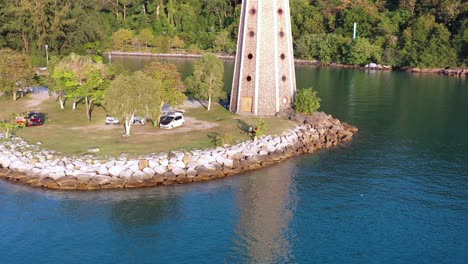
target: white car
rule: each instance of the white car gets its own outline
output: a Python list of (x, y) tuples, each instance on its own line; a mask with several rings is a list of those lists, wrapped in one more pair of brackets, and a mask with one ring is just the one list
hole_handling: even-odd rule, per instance
[(169, 112), (169, 113), (161, 117), (160, 120), (159, 124), (160, 128), (169, 129), (171, 129), (175, 127), (178, 127), (184, 124), (185, 122), (184, 118), (182, 113), (178, 112)]
[(105, 120), (105, 124), (108, 125), (113, 124), (111, 125), (116, 125), (120, 123), (119, 119), (114, 117), (110, 116), (107, 115)]
[[(105, 124), (108, 125), (115, 125), (120, 124), (120, 122), (118, 118), (110, 116), (106, 116)], [(144, 125), (146, 121), (145, 118), (137, 116), (134, 116), (132, 120), (132, 125)]]
[(146, 119), (144, 117), (138, 116), (134, 116), (132, 120), (132, 124), (135, 125), (145, 125)]

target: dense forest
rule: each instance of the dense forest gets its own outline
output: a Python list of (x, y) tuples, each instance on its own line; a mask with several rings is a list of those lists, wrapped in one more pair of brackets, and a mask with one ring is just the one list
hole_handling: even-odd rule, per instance
[[(31, 55), (34, 65), (45, 65), (45, 48), (53, 56), (62, 56), (74, 52), (82, 54), (94, 54), (109, 50), (143, 50), (157, 52), (169, 52), (174, 50), (192, 52), (207, 50), (234, 54), (237, 35), (241, 0), (17, 0), (1, 0), (0, 5), (0, 48), (10, 48)], [(313, 59), (326, 63), (362, 64), (373, 62), (400, 67), (425, 67), (468, 66), (468, 1), (464, 0), (290, 0), (296, 58)], [(352, 39), (354, 21), (358, 26), (358, 36), (356, 40)]]

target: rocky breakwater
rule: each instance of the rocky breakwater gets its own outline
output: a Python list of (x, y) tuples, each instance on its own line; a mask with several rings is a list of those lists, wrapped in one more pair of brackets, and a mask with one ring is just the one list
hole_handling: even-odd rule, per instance
[(243, 142), (229, 147), (190, 151), (177, 151), (166, 153), (151, 154), (135, 159), (130, 159), (124, 156), (116, 158), (101, 158), (90, 155), (75, 157), (68, 157), (55, 152), (41, 148), (40, 144), (31, 144), (16, 136), (10, 141), (0, 141), (0, 178), (32, 186), (52, 189), (75, 190), (87, 190), (150, 187), (161, 185), (207, 181), (269, 166), (291, 157), (329, 147), (351, 140), (357, 129), (330, 116), (323, 113), (317, 113), (312, 116), (288, 116), (289, 118), (298, 120), (300, 124), (278, 136), (265, 136), (253, 141)]

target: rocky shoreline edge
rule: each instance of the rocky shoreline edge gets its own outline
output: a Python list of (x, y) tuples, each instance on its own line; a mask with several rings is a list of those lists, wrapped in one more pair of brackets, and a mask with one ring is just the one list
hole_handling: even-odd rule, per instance
[(92, 190), (151, 187), (155, 186), (207, 181), (225, 177), (270, 166), (297, 155), (312, 153), (318, 150), (332, 147), (344, 142), (349, 142), (359, 129), (322, 112), (318, 112), (311, 116), (288, 114), (284, 117), (296, 120), (300, 123), (293, 129), (284, 132), (277, 136), (264, 136), (254, 141), (247, 141), (235, 145), (204, 150), (178, 151), (145, 155), (137, 159), (128, 159), (124, 156), (117, 158), (102, 158), (89, 155), (77, 157), (68, 157), (50, 150), (41, 149), (40, 144), (30, 144), (19, 137), (13, 137), (10, 141), (0, 140), (0, 178), (13, 182), (28, 185), (32, 187), (65, 190)]

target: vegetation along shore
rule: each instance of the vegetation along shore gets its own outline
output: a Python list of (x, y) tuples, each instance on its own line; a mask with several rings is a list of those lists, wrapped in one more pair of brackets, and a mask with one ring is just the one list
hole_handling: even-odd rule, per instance
[[(51, 58), (65, 56), (73, 52), (79, 54), (99, 54), (105, 51), (118, 50), (122, 51), (164, 53), (183, 51), (190, 53), (212, 52), (235, 54), (241, 5), (243, 1), (236, 0), (132, 1), (105, 1), (97, 0), (81, 1), (67, 0), (59, 1), (37, 0), (24, 0), (19, 4), (13, 0), (6, 0), (0, 2), (0, 37), (0, 47), (21, 51), (31, 57), (33, 66), (46, 66), (46, 52)], [(468, 65), (468, 2), (460, 0), (393, 0), (325, 1), (321, 0), (305, 1), (290, 1), (292, 31), (296, 58), (305, 60), (318, 61), (323, 64), (364, 65), (371, 63), (390, 66), (394, 68), (462, 68)], [(356, 38), (353, 38), (354, 23), (356, 23)]]

